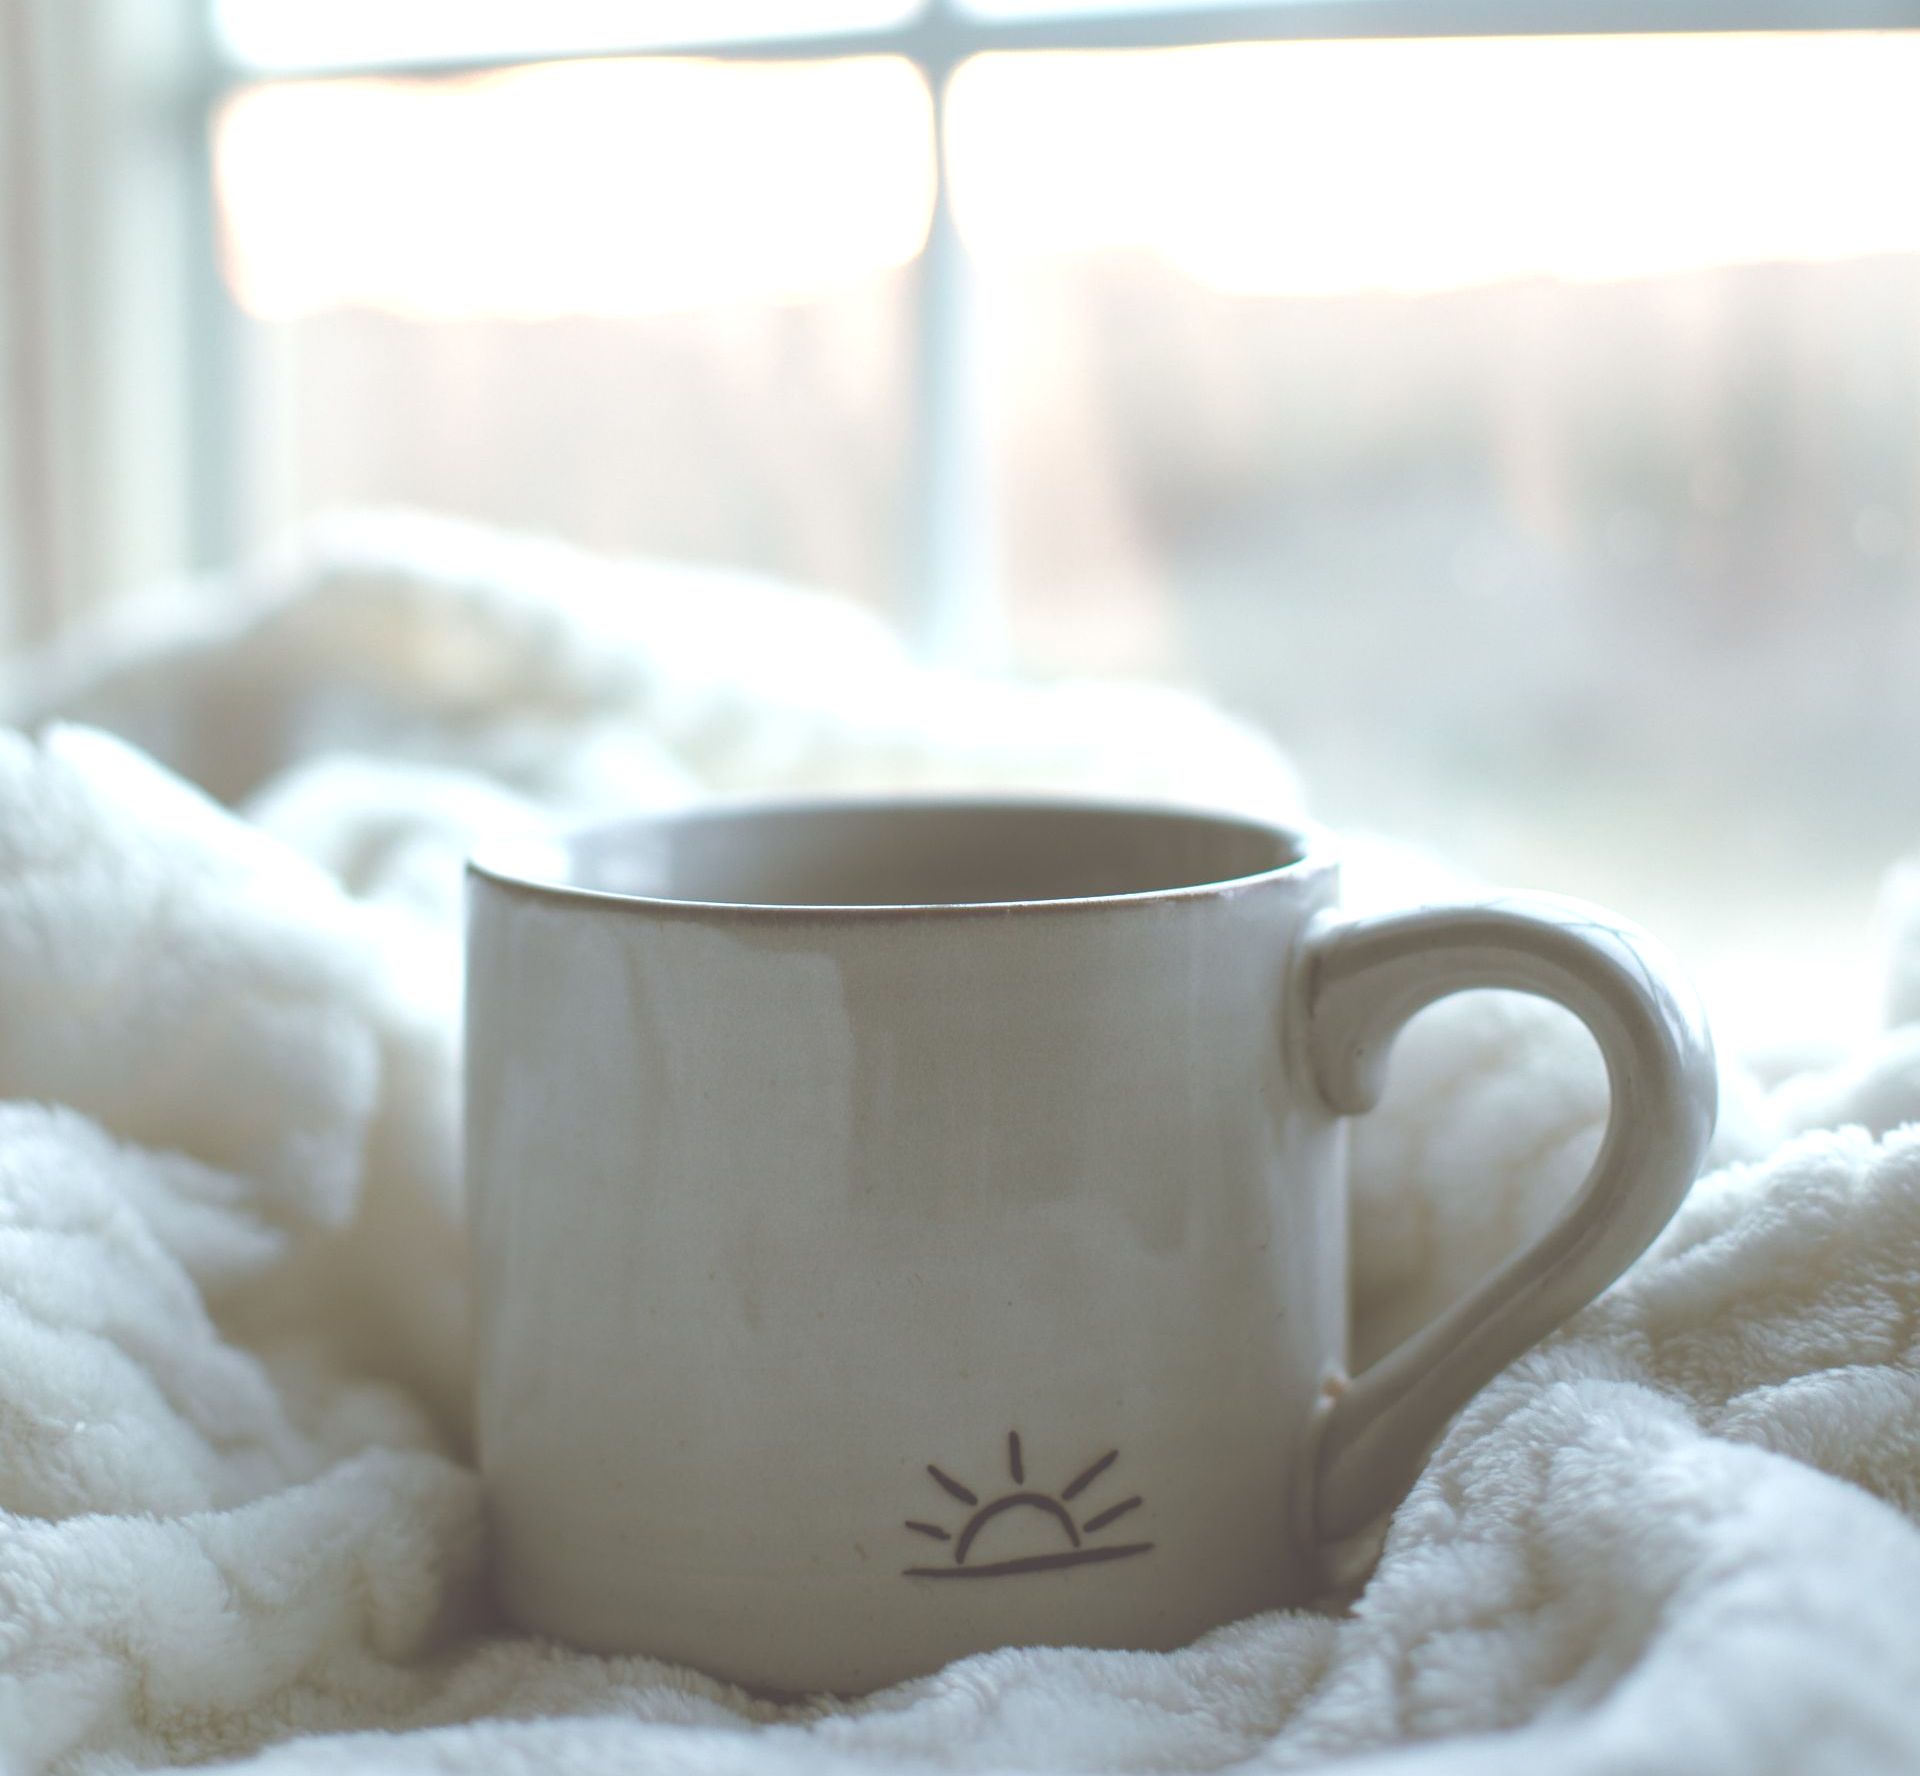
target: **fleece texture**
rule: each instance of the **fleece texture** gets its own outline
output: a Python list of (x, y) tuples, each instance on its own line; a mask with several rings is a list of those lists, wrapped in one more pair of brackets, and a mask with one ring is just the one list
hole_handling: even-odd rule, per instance
[[(1456, 1419), (1386, 1531), (1378, 1568), (1345, 1604), (1236, 1622), (1171, 1655), (1007, 1648), (860, 1702), (776, 1706), (649, 1660), (597, 1658), (513, 1634), (490, 1611), (482, 1502), (467, 1450), (464, 1261), (457, 1146), (459, 859), (475, 835), (747, 787), (1046, 785), (1135, 792), (1289, 814), (1297, 783), (1262, 737), (1168, 691), (976, 682), (915, 667), (882, 626), (845, 605), (728, 575), (617, 563), (455, 524), (372, 516), (329, 526), (245, 575), (139, 603), (23, 669), (5, 696), (0, 796), (0, 1771), (118, 1772), (191, 1763), (263, 1771), (687, 1772), (691, 1776), (847, 1776), (884, 1769), (1151, 1773), (1316, 1767), (1403, 1772), (1911, 1771), (1920, 1767), (1920, 1130), (1920, 874), (1895, 877), (1885, 1033), (1816, 1071), (1760, 1078), (1728, 1059), (1711, 1171), (1656, 1247), (1595, 1305), (1492, 1383)], [(1354, 1131), (1356, 1355), (1377, 1355), (1546, 1224), (1581, 1176), (1606, 1110), (1598, 1061), (1565, 1014), (1521, 999), (1476, 994), (1427, 1012), (1400, 1042), (1387, 1102)], [(1376, 843), (1357, 856), (1354, 898), (1385, 905), (1447, 884), (1440, 865)]]

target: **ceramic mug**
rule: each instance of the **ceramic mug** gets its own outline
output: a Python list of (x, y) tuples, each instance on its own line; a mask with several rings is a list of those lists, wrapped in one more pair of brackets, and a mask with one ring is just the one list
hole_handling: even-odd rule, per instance
[[(715, 805), (480, 851), (469, 873), (468, 1133), (478, 1338), (478, 1438), (502, 1601), (521, 1624), (594, 1649), (652, 1654), (767, 1690), (860, 1692), (1006, 1642), (1170, 1649), (1213, 1625), (1312, 1595), (1319, 1549), (1393, 1506), (1441, 1424), (1481, 1383), (1612, 1281), (1665, 1224), (1697, 1172), (1716, 1109), (1711, 1046), (1692, 996), (1650, 942), (1594, 908), (1537, 896), (1343, 918), (1328, 839), (1239, 817), (1108, 803), (1009, 799)], [(1561, 1002), (1593, 1031), (1611, 1078), (1612, 1112), (1591, 1176), (1546, 1234), (1401, 1348), (1350, 1380), (1343, 1118), (1373, 1105), (1396, 1030), (1435, 998), (1467, 988), (1513, 988)]]

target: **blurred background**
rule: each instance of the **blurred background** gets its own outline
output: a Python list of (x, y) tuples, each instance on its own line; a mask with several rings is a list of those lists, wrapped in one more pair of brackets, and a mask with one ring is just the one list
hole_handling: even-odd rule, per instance
[(1916, 0), (1309, 0), (1239, 6), (1097, 0), (0, 0), (0, 610), (10, 646), (47, 638), (120, 589), (223, 565), (309, 513), (400, 502), (560, 535), (597, 549), (760, 568), (881, 609), (936, 660), (1017, 674), (1154, 677), (1200, 689), (1269, 729), (1300, 761), (1322, 817), (1425, 841), (1476, 872), (1608, 902), (1662, 932), (1742, 1027), (1765, 1039), (1866, 1000), (1878, 880), (1920, 834), (1920, 38)]

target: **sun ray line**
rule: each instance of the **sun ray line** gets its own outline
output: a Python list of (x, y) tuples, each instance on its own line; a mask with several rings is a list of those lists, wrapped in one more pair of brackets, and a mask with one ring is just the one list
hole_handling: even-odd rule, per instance
[(952, 1496), (971, 1507), (979, 1505), (979, 1498), (975, 1492), (944, 1472), (936, 1465), (929, 1463), (926, 1470), (936, 1482)]
[(1117, 1449), (1111, 1449), (1091, 1464), (1063, 1489), (1059, 1496), (1064, 1500), (1072, 1500), (1102, 1474), (1116, 1461), (1119, 1453)]
[(952, 1539), (950, 1532), (944, 1528), (927, 1522), (915, 1520), (906, 1520), (905, 1527), (918, 1533), (944, 1542)]
[(1018, 1431), (1009, 1431), (1008, 1436), (1009, 1466), (1010, 1476), (1015, 1485), (1024, 1484), (1025, 1477), (1021, 1440)]
[(1140, 1505), (1143, 1501), (1141, 1495), (1135, 1495), (1107, 1508), (1085, 1522), (1082, 1526), (1083, 1535), (1097, 1532)]

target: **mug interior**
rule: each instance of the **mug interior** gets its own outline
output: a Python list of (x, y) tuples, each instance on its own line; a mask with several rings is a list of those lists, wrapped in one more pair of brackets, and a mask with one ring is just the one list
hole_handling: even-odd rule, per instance
[(493, 847), (476, 854), (475, 865), (487, 873), (585, 892), (677, 902), (750, 907), (885, 907), (1011, 904), (1152, 894), (1233, 882), (1287, 868), (1303, 860), (1305, 846), (1297, 834), (1231, 815), (1054, 801), (955, 801), (925, 800), (721, 806), (635, 818), (578, 832), (538, 847)]

